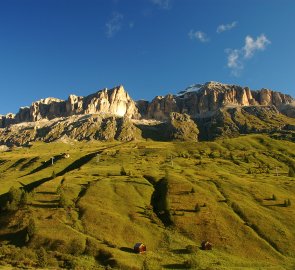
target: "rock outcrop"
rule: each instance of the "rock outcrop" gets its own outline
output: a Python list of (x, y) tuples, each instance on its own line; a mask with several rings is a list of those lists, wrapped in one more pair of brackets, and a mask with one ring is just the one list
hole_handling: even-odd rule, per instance
[(259, 91), (253, 91), (248, 88), (235, 85), (222, 84), (217, 82), (210, 82), (203, 84), (193, 85), (185, 90), (180, 92), (178, 95), (173, 95), (169, 94), (165, 96), (158, 96), (150, 102), (145, 110), (142, 111), (139, 103), (139, 110), (143, 112), (141, 116), (148, 119), (167, 120), (171, 112), (186, 113), (193, 117), (206, 117), (215, 112), (221, 108), (228, 107), (262, 105), (273, 105), (280, 109), (283, 105), (292, 103), (294, 100), (291, 96), (267, 89), (263, 89)]
[(66, 101), (55, 98), (50, 98), (42, 99), (39, 101), (33, 102), (30, 107), (22, 107), (16, 115), (10, 114), (0, 117), (0, 128), (6, 127), (10, 125), (25, 122), (35, 122), (44, 119), (50, 120), (55, 118), (73, 116), (71, 115), (92, 114), (112, 115), (121, 117), (136, 118), (141, 117), (135, 103), (124, 89), (122, 85), (109, 90), (105, 89), (85, 97), (70, 95)]
[(87, 115), (77, 115), (64, 118), (57, 118), (50, 120), (44, 120), (36, 122), (22, 123), (9, 126), (9, 127), (0, 129), (0, 145), (16, 146), (27, 145), (31, 142), (36, 141), (52, 142), (59, 140), (63, 141), (70, 140), (76, 140), (80, 141), (85, 140), (94, 140), (109, 141), (116, 140), (125, 142), (141, 138), (141, 131), (132, 122), (128, 117), (116, 117), (112, 116), (108, 117), (102, 117), (98, 115), (93, 115), (89, 114)]
[(193, 85), (176, 95), (157, 96), (150, 102), (142, 100), (134, 102), (121, 85), (110, 90), (105, 89), (85, 97), (70, 95), (66, 101), (55, 98), (48, 98), (33, 102), (30, 107), (22, 107), (16, 115), (10, 113), (4, 116), (0, 116), (0, 145), (25, 145), (33, 141), (41, 141), (50, 142), (58, 140), (100, 140), (107, 141), (111, 140), (128, 141), (140, 138), (164, 141), (171, 140), (194, 141), (199, 140), (210, 140), (220, 137), (232, 137), (241, 134), (266, 132), (271, 133), (280, 132), (290, 137), (295, 138), (293, 127), (295, 114), (294, 100), (291, 96), (267, 89), (256, 91), (251, 90), (247, 87), (243, 87), (213, 82), (202, 84)]
[(288, 118), (280, 113), (275, 106), (271, 105), (272, 106), (250, 106), (240, 107), (224, 108), (220, 109), (214, 114), (209, 117), (196, 119), (200, 132), (200, 140), (213, 140), (219, 137), (235, 137), (241, 134), (258, 133), (266, 133), (279, 132), (283, 130), (289, 122), (293, 122), (293, 120)]
[(166, 132), (167, 132), (167, 138), (171, 140), (186, 141), (198, 141), (198, 137), (199, 131), (197, 126), (193, 120), (191, 119), (189, 115), (174, 112), (170, 114), (169, 122), (168, 120)]

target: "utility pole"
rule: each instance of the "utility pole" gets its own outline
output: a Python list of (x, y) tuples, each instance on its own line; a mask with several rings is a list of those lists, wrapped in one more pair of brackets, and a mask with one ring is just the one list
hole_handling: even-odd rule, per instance
[(52, 166), (54, 163), (54, 157), (51, 157), (52, 162)]

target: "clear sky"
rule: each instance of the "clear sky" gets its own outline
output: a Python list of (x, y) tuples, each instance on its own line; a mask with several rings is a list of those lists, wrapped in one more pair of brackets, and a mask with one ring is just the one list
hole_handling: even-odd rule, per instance
[(0, 0), (0, 115), (10, 112), (17, 113), (19, 106), (27, 106), (36, 100), (50, 96), (65, 99), (71, 94), (86, 95), (101, 89), (122, 84), (134, 100), (143, 99), (151, 100), (154, 96), (177, 92), (194, 83), (213, 81), (248, 86), (252, 89), (268, 88), (281, 91), (295, 96), (295, 0), (290, 0)]

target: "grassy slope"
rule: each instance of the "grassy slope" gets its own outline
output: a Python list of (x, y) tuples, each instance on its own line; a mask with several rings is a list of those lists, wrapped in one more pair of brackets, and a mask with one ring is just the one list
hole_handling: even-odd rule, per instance
[[(294, 205), (282, 208), (285, 198), (295, 202), (295, 179), (287, 176), (289, 162), (294, 161), (295, 153), (294, 143), (274, 140), (262, 135), (251, 135), (232, 139), (199, 143), (132, 142), (127, 144), (94, 142), (88, 143), (77, 142), (72, 145), (57, 143), (45, 144), (36, 142), (30, 149), (22, 148), (1, 154), (1, 160), (7, 161), (0, 166), (0, 193), (6, 193), (11, 186), (20, 186), (19, 181), (26, 184), (51, 176), (54, 171), (58, 177), (41, 185), (35, 189), (35, 196), (31, 206), (16, 213), (8, 224), (0, 226), (0, 239), (4, 240), (6, 235), (16, 235), (23, 225), (16, 226), (23, 215), (33, 217), (37, 228), (36, 234), (27, 245), (37, 249), (40, 245), (63, 254), (71, 254), (78, 258), (77, 265), (91, 268), (100, 265), (119, 265), (136, 269), (187, 268), (187, 265), (197, 265), (202, 269), (227, 269), (243, 267), (247, 269), (292, 269), (295, 264), (295, 229), (293, 221), (295, 217)], [(175, 227), (166, 228), (152, 211), (150, 205), (154, 186), (143, 176), (148, 175), (157, 181), (165, 176), (168, 180), (168, 201)], [(185, 249), (187, 245), (199, 245), (205, 239), (213, 243), (213, 251), (199, 251), (190, 255)], [(65, 209), (57, 208), (59, 197), (57, 189), (61, 182), (63, 191), (67, 199), (73, 201), (73, 206)], [(137, 241), (145, 242), (149, 251), (143, 256), (132, 254), (131, 249)], [(62, 153), (69, 153), (71, 158), (58, 160), (53, 166), (42, 167), (42, 163)], [(83, 157), (96, 152), (100, 154), (84, 163)], [(196, 204), (201, 205), (199, 213), (193, 211)], [(123, 166), (128, 175), (120, 175)], [(275, 193), (276, 200), (270, 200)], [(63, 170), (68, 167), (67, 173)], [(37, 157), (33, 162), (27, 163)]]

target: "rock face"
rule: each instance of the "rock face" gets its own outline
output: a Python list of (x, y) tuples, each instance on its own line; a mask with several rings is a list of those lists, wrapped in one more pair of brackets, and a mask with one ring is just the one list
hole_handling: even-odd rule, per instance
[(122, 118), (113, 116), (107, 117), (100, 117), (102, 116), (87, 114), (89, 115), (77, 115), (64, 118), (56, 118), (52, 120), (45, 120), (37, 122), (24, 123), (12, 125), (6, 128), (0, 129), (0, 145), (17, 146), (26, 145), (31, 142), (36, 141), (41, 141), (50, 142), (58, 140), (64, 141), (73, 140), (93, 140), (110, 141), (114, 140), (123, 141), (129, 141), (141, 138), (141, 131), (133, 125), (132, 121), (127, 117)]
[(259, 91), (253, 91), (246, 87), (242, 87), (234, 85), (223, 84), (216, 82), (209, 82), (207, 83), (194, 85), (181, 92), (177, 95), (158, 96), (149, 103), (146, 110), (142, 110), (142, 112), (146, 111), (146, 114), (142, 113), (142, 117), (149, 119), (167, 120), (171, 112), (186, 113), (193, 117), (206, 117), (223, 107), (249, 106), (258, 105), (275, 105), (279, 110), (282, 105), (291, 103), (294, 101), (291, 96), (267, 89), (263, 89)]
[(16, 115), (10, 113), (4, 116), (0, 116), (0, 145), (24, 145), (37, 140), (48, 142), (59, 140), (101, 140), (106, 141), (113, 140), (128, 141), (140, 138), (164, 141), (171, 140), (194, 141), (199, 140), (210, 140), (220, 137), (230, 137), (245, 133), (274, 132), (281, 132), (288, 136), (295, 136), (293, 128), (294, 120), (289, 117), (295, 117), (295, 101), (291, 96), (270, 90), (264, 89), (257, 91), (252, 91), (248, 87), (209, 82), (204, 84), (193, 85), (176, 95), (157, 96), (150, 102), (142, 100), (134, 102), (121, 85), (110, 90), (105, 89), (84, 97), (70, 95), (66, 101), (54, 98), (48, 98), (33, 102), (30, 107), (22, 107)]
[(200, 139), (203, 140), (212, 140), (219, 137), (235, 137), (241, 134), (258, 133), (265, 133), (280, 132), (288, 127), (288, 120), (293, 123), (293, 120), (286, 117), (279, 112), (276, 107), (272, 105), (273, 106), (255, 106), (237, 107), (220, 109), (214, 114), (209, 117), (196, 119), (201, 134)]
[(97, 114), (112, 115), (122, 117), (124, 116), (130, 118), (139, 118), (140, 115), (134, 101), (130, 97), (123, 87), (122, 85), (109, 90), (105, 89), (85, 97), (81, 97), (73, 95), (70, 95), (67, 101), (54, 98), (48, 98), (33, 102), (30, 107), (22, 107), (16, 115), (10, 114), (0, 117), (0, 128), (6, 127), (12, 124), (27, 122), (33, 122), (45, 119), (52, 119), (60, 117), (65, 117), (74, 115), (89, 114)]
[(174, 112), (170, 114), (170, 116), (169, 120), (167, 124), (167, 134), (168, 139), (172, 140), (189, 141), (198, 141), (198, 137), (199, 131), (197, 127), (197, 126), (193, 120), (191, 120), (190, 116), (186, 114), (182, 114)]

